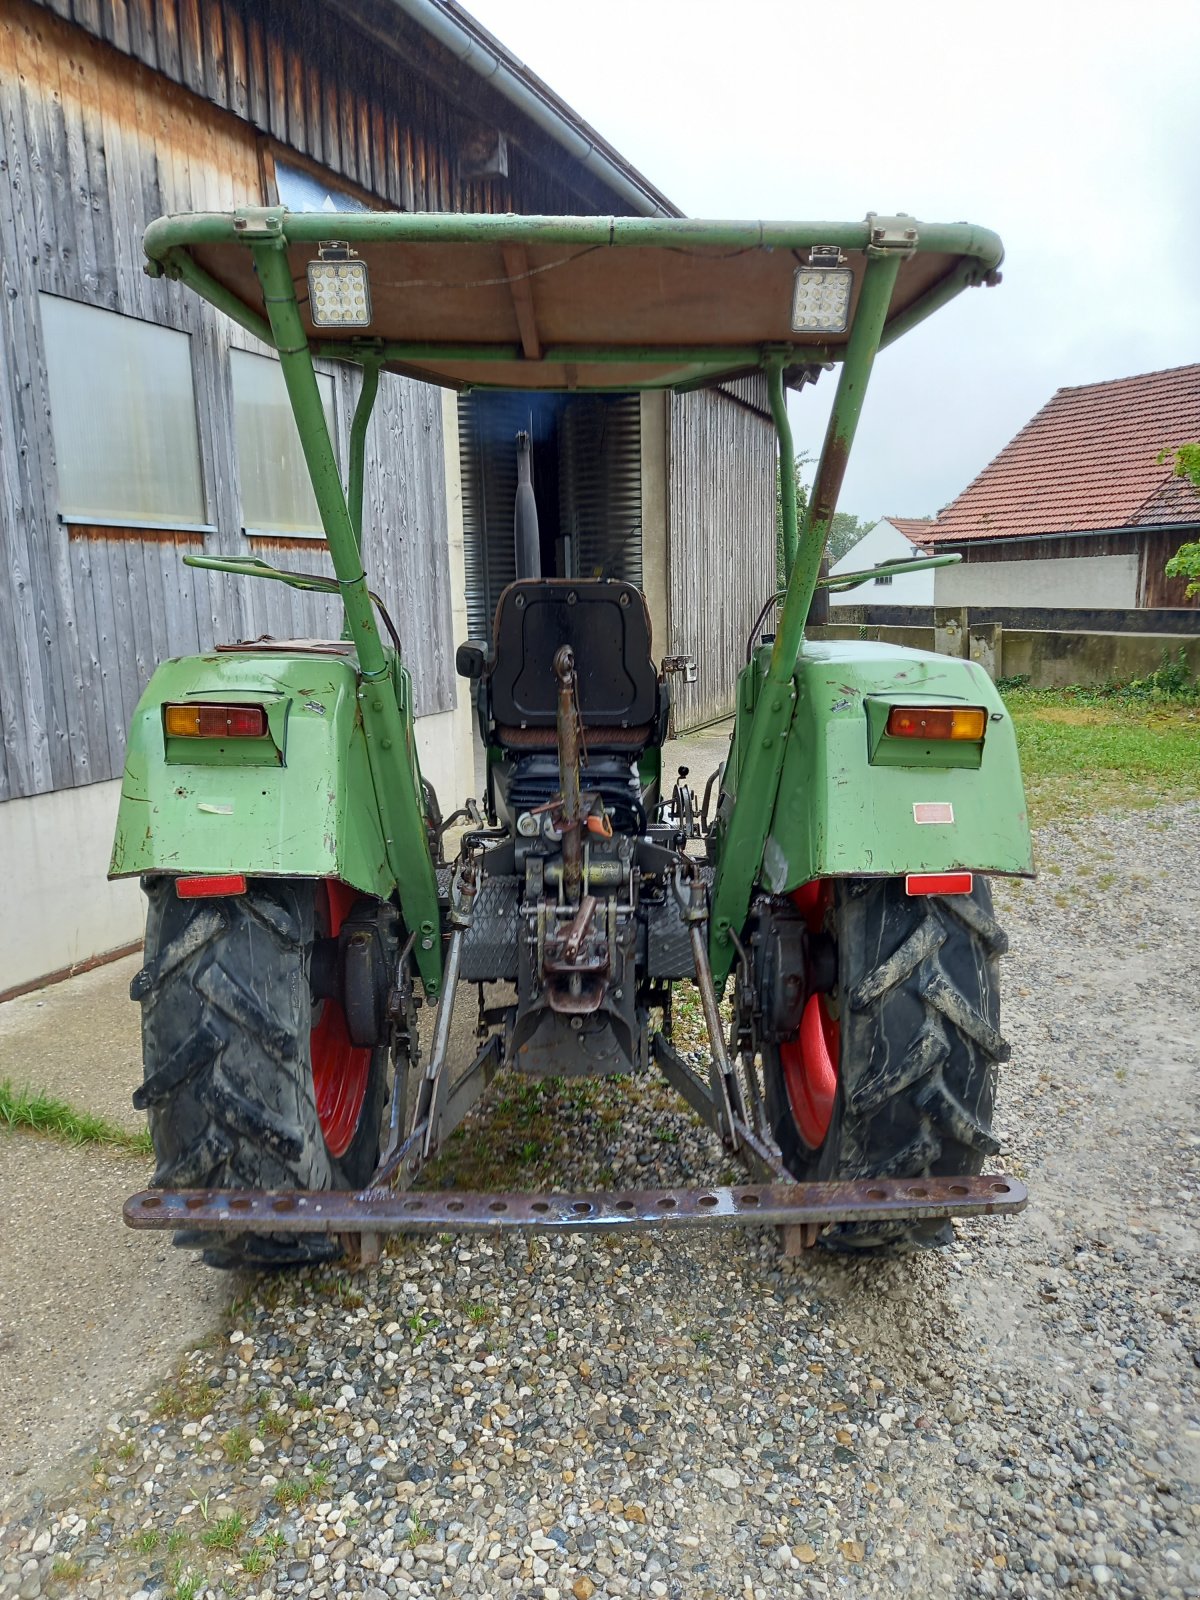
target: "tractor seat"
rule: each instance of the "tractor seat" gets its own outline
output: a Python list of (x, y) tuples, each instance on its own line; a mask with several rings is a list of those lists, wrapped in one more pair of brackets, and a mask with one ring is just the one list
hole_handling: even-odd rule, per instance
[(565, 644), (574, 651), (581, 717), (589, 750), (613, 750), (635, 756), (653, 742), (661, 742), (666, 698), (651, 657), (651, 626), (644, 598), (634, 585), (621, 581), (532, 579), (515, 581), (503, 590), (495, 610), (493, 658), (480, 686), (491, 742), (515, 752), (556, 749), (557, 685), (553, 664), (556, 652)]

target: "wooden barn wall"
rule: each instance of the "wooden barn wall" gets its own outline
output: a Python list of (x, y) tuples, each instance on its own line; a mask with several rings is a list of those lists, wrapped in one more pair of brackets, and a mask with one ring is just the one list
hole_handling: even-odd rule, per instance
[[(26, 0), (10, 0), (0, 11), (0, 743), (0, 800), (116, 777), (122, 770), (125, 732), (139, 693), (159, 660), (241, 637), (335, 635), (341, 630), (337, 607), (322, 597), (182, 567), (183, 552), (254, 553), (294, 569), (332, 570), (320, 541), (245, 539), (233, 429), (229, 348), (260, 349), (250, 337), (180, 287), (144, 276), (140, 240), (145, 224), (166, 211), (221, 210), (264, 200), (260, 137), (250, 124), (205, 102), (220, 97), (278, 135), (302, 137), (284, 86), (296, 86), (296, 60), (257, 21), (271, 8), (143, 3), (61, 6), (145, 57), (189, 82), (183, 88)], [(60, 524), (38, 294), (43, 290), (181, 330), (190, 336), (209, 535), (66, 527)], [(441, 416), (438, 394), (424, 386), (385, 375), (370, 438), (364, 550), (367, 570), (397, 621), (413, 671), (418, 714), (454, 705)], [(367, 115), (370, 103), (307, 69), (303, 149), (336, 160), (337, 170), (382, 183), (391, 169), (366, 165), (395, 124)], [(425, 99), (428, 131), (401, 141), (413, 163), (394, 168), (413, 202), (430, 204), (483, 203), (486, 197), (450, 186), (435, 108)], [(343, 366), (334, 372), (342, 466), (359, 376)], [(224, 31), (214, 31), (210, 9), (224, 17)]]
[(461, 114), (419, 72), (385, 50), (319, 0), (35, 0), (42, 5), (127, 56), (398, 209), (567, 213), (581, 209), (579, 199), (510, 143), (508, 181), (471, 179), (457, 172), (456, 151), (463, 123)]
[(749, 629), (775, 581), (775, 433), (769, 418), (765, 380), (756, 377), (726, 386), (743, 404), (718, 390), (697, 392), (672, 398), (669, 442), (668, 573), (670, 653), (691, 653), (697, 662), (697, 683), (687, 686), (680, 675), (672, 678), (673, 720), (677, 732), (696, 727), (731, 713)]

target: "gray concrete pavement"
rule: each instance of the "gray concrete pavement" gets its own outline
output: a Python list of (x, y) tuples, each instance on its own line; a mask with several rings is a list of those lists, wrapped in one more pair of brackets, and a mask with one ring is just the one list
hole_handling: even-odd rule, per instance
[(129, 999), (129, 983), (142, 961), (136, 954), (0, 1004), (0, 1080), (10, 1079), (16, 1088), (27, 1086), (107, 1119), (119, 1127), (136, 1133), (145, 1127), (145, 1116), (132, 1107), (131, 1094), (141, 1080), (140, 1008)]

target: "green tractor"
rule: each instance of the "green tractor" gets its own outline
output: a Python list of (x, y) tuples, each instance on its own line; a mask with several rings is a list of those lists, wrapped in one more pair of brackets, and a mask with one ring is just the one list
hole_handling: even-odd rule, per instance
[[(990, 680), (974, 662), (877, 644), (805, 640), (823, 550), (876, 352), (969, 285), (996, 282), (1002, 246), (984, 229), (872, 215), (854, 224), (395, 214), (312, 215), (261, 208), (160, 219), (145, 235), (150, 273), (183, 281), (278, 353), (336, 577), (283, 573), (253, 559), (186, 558), (191, 564), (338, 593), (346, 621), (341, 640), (244, 642), (159, 667), (134, 714), (111, 873), (140, 876), (149, 902), (144, 965), (131, 987), (142, 1008), (145, 1079), (134, 1100), (147, 1110), (158, 1163), (152, 1186), (125, 1205), (131, 1226), (168, 1228), (216, 1265), (279, 1265), (375, 1251), (387, 1231), (753, 1223), (784, 1226), (788, 1243), (874, 1251), (944, 1243), (952, 1214), (1019, 1210), (1026, 1196), (1015, 1178), (986, 1176), (1001, 1040), (996, 966), (1006, 942), (992, 911), (987, 875), (1031, 873), (1030, 840), (1012, 724)], [(360, 554), (366, 426), (383, 370), (461, 389), (617, 391), (692, 388), (761, 372), (778, 436), (784, 588), (764, 579), (764, 606), (738, 681), (734, 726), (714, 805), (700, 816), (685, 782), (662, 788), (670, 673), (688, 662), (654, 660), (645, 598), (632, 583), (543, 574), (527, 472), (521, 472), (514, 514), (516, 578), (498, 598), (490, 636), (458, 647), (486, 753), (486, 795), (457, 813), (458, 846), (418, 765), (403, 644), (368, 585)], [(538, 1075), (662, 1073), (747, 1166), (747, 1182), (727, 1187), (578, 1195), (429, 1192), (413, 1184), (501, 1067)], [(810, 502), (799, 526), (785, 394), (834, 364), (841, 373)], [(359, 363), (363, 380), (343, 487), (314, 375), (313, 356)], [(699, 990), (712, 1059), (705, 1077), (671, 1045), (671, 990), (684, 980)], [(478, 985), (480, 1048), (454, 1061), (455, 1003)], [(433, 1001), (437, 1012), (423, 1041), (416, 1011)], [(774, 606), (773, 638), (757, 635)]]

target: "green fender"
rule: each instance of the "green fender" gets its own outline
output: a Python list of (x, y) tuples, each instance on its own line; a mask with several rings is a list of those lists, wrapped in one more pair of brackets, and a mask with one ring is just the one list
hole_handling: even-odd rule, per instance
[[(776, 800), (763, 852), (760, 882), (772, 893), (783, 894), (817, 877), (897, 874), (961, 869), (1025, 876), (1033, 872), (1031, 841), (1014, 730), (1005, 706), (986, 672), (972, 661), (863, 641), (805, 641), (794, 673), (795, 702)], [(887, 736), (885, 726), (892, 704), (981, 706), (989, 713), (982, 745), (957, 741), (919, 741)], [(738, 724), (748, 726), (753, 697), (765, 671), (767, 652), (760, 651), (744, 676)], [(731, 766), (737, 766), (738, 735), (735, 730)]]
[[(334, 877), (378, 898), (390, 897), (396, 886), (388, 861), (358, 704), (359, 676), (353, 646), (333, 645), (319, 651), (224, 652), (166, 661), (153, 675), (137, 707), (129, 736), (110, 878), (161, 871), (194, 874), (243, 873), (276, 876)], [(163, 705), (188, 700), (262, 705), (267, 709), (268, 739), (187, 739), (166, 737)], [(412, 763), (416, 764), (407, 673), (396, 674)]]

